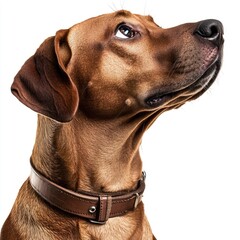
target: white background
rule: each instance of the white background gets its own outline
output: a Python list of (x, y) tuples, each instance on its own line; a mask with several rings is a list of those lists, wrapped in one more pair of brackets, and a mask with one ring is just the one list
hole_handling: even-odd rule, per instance
[(240, 86), (239, 68), (240, 42), (239, 25), (240, 21), (239, 8), (236, 1), (203, 0), (199, 1), (185, 0), (178, 1), (168, 0), (153, 1), (149, 0), (118, 0), (89, 0), (85, 1), (67, 0), (34, 0), (5, 0), (0, 3), (0, 130), (0, 227), (10, 211), (19, 188), (29, 174), (29, 159), (34, 142), (36, 126), (36, 114), (16, 100), (10, 92), (10, 88), (13, 78), (22, 65), (35, 51), (44, 39), (55, 34), (58, 29), (67, 28), (76, 23), (93, 16), (121, 9), (127, 9), (136, 13), (152, 15), (157, 23), (164, 28), (187, 22), (191, 22), (209, 18), (216, 18), (223, 22), (225, 29), (225, 42), (224, 61), (221, 73), (211, 89), (196, 101), (189, 103), (177, 110), (173, 110), (162, 115), (145, 135), (141, 149), (144, 167), (147, 172), (147, 188), (144, 198), (146, 212), (154, 233), (159, 240), (174, 240), (178, 239), (191, 240), (240, 240), (240, 162), (239, 144), (240, 132), (239, 92)]

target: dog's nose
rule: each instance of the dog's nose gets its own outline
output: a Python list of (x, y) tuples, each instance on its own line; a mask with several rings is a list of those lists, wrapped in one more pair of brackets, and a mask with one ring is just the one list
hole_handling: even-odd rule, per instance
[(201, 37), (202, 38), (212, 42), (213, 43), (218, 46), (223, 42), (223, 36), (222, 38), (223, 32), (223, 26), (221, 22), (217, 20), (211, 19), (207, 20), (206, 20), (199, 22), (198, 26), (195, 31), (194, 33)]

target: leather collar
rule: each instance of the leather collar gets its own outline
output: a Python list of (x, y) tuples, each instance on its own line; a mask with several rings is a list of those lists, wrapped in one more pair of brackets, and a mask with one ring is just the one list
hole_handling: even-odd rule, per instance
[(141, 201), (145, 187), (145, 177), (146, 175), (144, 171), (140, 180), (139, 180), (137, 189), (133, 191), (122, 193), (124, 192), (104, 193), (97, 193), (85, 192), (81, 191), (75, 192), (58, 185), (45, 177), (39, 172), (35, 168), (31, 162), (31, 167), (30, 182), (32, 187), (37, 193), (39, 195), (49, 203), (67, 213), (87, 219), (92, 223), (103, 224), (110, 218), (120, 216), (125, 214), (130, 211), (133, 211), (138, 205)]

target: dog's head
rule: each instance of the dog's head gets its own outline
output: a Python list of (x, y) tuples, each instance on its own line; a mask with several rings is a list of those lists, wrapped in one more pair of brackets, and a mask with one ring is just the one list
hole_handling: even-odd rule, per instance
[(163, 29), (156, 24), (150, 16), (135, 15), (127, 11), (119, 11), (114, 13), (99, 16), (75, 25), (69, 29), (58, 31), (55, 36), (48, 39), (42, 44), (36, 52), (23, 66), (15, 78), (12, 88), (13, 94), (22, 102), (36, 112), (61, 122), (68, 122), (75, 116), (77, 112), (81, 112), (91, 117), (102, 118), (114, 118), (127, 115), (132, 115), (142, 112), (160, 112), (181, 106), (188, 100), (195, 99), (208, 89), (215, 79), (219, 71), (221, 64), (223, 40), (223, 31), (222, 24), (216, 20), (207, 20), (196, 23), (185, 24), (169, 29)]

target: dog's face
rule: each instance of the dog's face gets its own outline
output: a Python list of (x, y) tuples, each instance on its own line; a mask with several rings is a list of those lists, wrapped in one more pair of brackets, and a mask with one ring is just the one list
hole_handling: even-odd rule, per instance
[[(120, 11), (99, 16), (75, 25), (68, 30), (58, 31), (54, 39), (49, 39), (42, 45), (34, 56), (37, 67), (31, 77), (26, 76), (26, 70), (22, 69), (16, 77), (12, 89), (14, 94), (24, 103), (39, 112), (58, 121), (69, 121), (79, 111), (96, 118), (114, 118), (126, 115), (131, 115), (141, 112), (163, 111), (181, 106), (188, 100), (194, 99), (201, 95), (215, 80), (221, 65), (223, 38), (222, 39), (223, 30), (220, 22), (212, 20), (186, 24), (168, 29), (163, 29), (156, 24), (150, 16), (135, 15), (125, 11)], [(45, 94), (48, 100), (44, 104), (54, 104), (54, 107), (36, 107), (39, 103), (38, 87), (33, 87), (36, 76), (37, 71), (39, 77), (52, 86), (40, 90), (60, 92), (53, 100), (49, 100), (54, 94)], [(56, 68), (58, 73), (50, 73), (43, 57), (52, 63), (51, 69)], [(22, 83), (30, 80), (31, 84), (19, 84), (19, 78)], [(63, 81), (55, 80), (61, 78), (65, 79)], [(27, 72), (31, 64), (28, 63)], [(59, 114), (66, 115), (59, 118)], [(55, 51), (56, 57), (51, 52)], [(37, 59), (41, 59), (37, 64)], [(42, 92), (40, 98), (43, 99)], [(59, 113), (50, 113), (55, 111)]]

